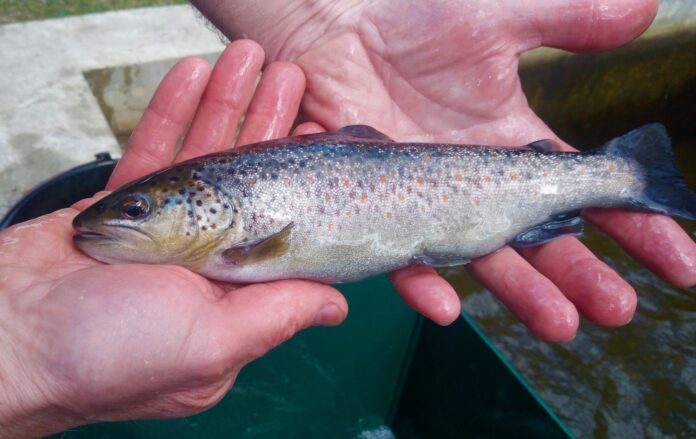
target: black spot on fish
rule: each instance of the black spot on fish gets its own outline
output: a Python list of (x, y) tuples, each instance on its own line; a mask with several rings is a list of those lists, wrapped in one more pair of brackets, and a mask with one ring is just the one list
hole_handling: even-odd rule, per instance
[(206, 232), (207, 228), (206, 226), (202, 226), (201, 228), (204, 232), (205, 230)]
[(105, 212), (106, 211), (106, 207), (105, 203), (101, 203), (96, 204), (95, 207), (96, 212), (100, 214)]
[(193, 218), (193, 212), (192, 210), (188, 210), (187, 213), (188, 216), (192, 218)]
[(184, 202), (180, 199), (177, 199), (176, 202), (177, 205), (180, 205)]
[(201, 219), (202, 221), (202, 216), (200, 215), (196, 215), (196, 219), (200, 221)]
[(217, 213), (217, 210), (213, 208), (211, 208), (209, 209), (210, 213), (215, 214)]
[(180, 180), (178, 176), (173, 176), (168, 180), (172, 183), (175, 183), (179, 181)]
[(202, 201), (199, 199), (200, 200), (196, 200), (196, 205), (200, 207), (201, 205), (202, 207)]
[(157, 181), (153, 180), (150, 181), (150, 186), (154, 186), (153, 187), (157, 185)]
[(274, 172), (275, 173), (271, 173), (271, 179), (273, 180), (277, 180), (279, 176), (278, 175), (278, 174)]
[(178, 192), (181, 195), (185, 195), (186, 191), (186, 190), (182, 188), (183, 189), (179, 189)]
[(229, 209), (230, 206), (228, 204), (224, 204), (223, 207), (225, 209)]
[(217, 225), (216, 224), (212, 224), (211, 227), (212, 229), (216, 229), (217, 227)]

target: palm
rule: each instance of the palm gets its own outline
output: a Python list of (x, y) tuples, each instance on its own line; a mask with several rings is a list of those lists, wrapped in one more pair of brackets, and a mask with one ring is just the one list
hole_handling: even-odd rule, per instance
[[(53, 384), (71, 391), (62, 395), (63, 403), (83, 414), (100, 413), (110, 407), (122, 407), (137, 398), (141, 416), (163, 416), (166, 408), (177, 407), (181, 414), (202, 408), (192, 404), (190, 392), (194, 388), (200, 404), (211, 405), (227, 388), (233, 377), (221, 373), (233, 359), (220, 354), (216, 364), (206, 350), (217, 341), (212, 338), (202, 345), (195, 338), (204, 335), (224, 334), (226, 330), (217, 305), (219, 289), (198, 275), (176, 267), (148, 266), (107, 266), (95, 261), (75, 250), (71, 240), (71, 219), (78, 211), (66, 209), (10, 230), (5, 236), (18, 244), (37, 239), (36, 232), (41, 223), (40, 231), (46, 247), (9, 248), (13, 260), (20, 251), (22, 264), (18, 267), (0, 261), (3, 270), (21, 271), (24, 276), (7, 275), (11, 282), (6, 288), (22, 297), (23, 328), (37, 340), (51, 340), (51, 344), (39, 351), (40, 358), (26, 359), (46, 368), (38, 373)], [(219, 379), (210, 381), (203, 389), (198, 382), (210, 372), (202, 367), (219, 369)], [(196, 383), (189, 388), (175, 385), (182, 382)], [(161, 389), (169, 387), (177, 390), (163, 394)]]
[[(466, 8), (497, 19), (488, 20), (472, 19), (469, 23), (460, 19), (465, 5), (454, 2), (419, 4), (411, 2), (375, 2), (366, 10), (354, 14), (355, 21), (345, 24), (352, 31), (318, 39), (319, 43), (300, 54), (295, 60), (306, 70), (309, 83), (305, 106), (308, 115), (331, 128), (359, 120), (371, 123), (401, 139), (422, 139), (453, 142), (461, 141), (516, 142), (527, 140), (522, 128), (529, 130), (540, 126), (527, 106), (517, 78), (518, 53), (522, 48), (520, 42), (500, 43), (507, 39), (506, 18), (499, 13), (500, 6), (490, 2), (482, 2), (478, 6), (466, 1)], [(351, 79), (336, 82), (335, 74), (338, 70)], [(345, 63), (337, 66), (330, 59)]]

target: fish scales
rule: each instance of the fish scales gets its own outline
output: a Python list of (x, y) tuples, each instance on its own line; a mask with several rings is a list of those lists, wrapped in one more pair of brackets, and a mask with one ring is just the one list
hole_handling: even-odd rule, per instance
[[(496, 250), (514, 240), (525, 245), (544, 242), (569, 225), (568, 220), (553, 221), (567, 213), (591, 206), (656, 209), (638, 201), (650, 182), (642, 164), (629, 154), (555, 152), (542, 150), (393, 142), (372, 135), (359, 137), (348, 131), (282, 139), (195, 159), (156, 174), (119, 191), (103, 201), (104, 212), (117, 211), (136, 194), (157, 209), (140, 221), (142, 230), (166, 243), (139, 257), (141, 262), (178, 263), (214, 279), (251, 282), (293, 277), (333, 282), (350, 281), (417, 263), (438, 266), (458, 264)], [(104, 229), (94, 224), (119, 223), (88, 210), (76, 219), (76, 229), (96, 233)], [(98, 245), (98, 239), (86, 239), (81, 248), (106, 262), (122, 262), (118, 250), (104, 251), (109, 245)]]

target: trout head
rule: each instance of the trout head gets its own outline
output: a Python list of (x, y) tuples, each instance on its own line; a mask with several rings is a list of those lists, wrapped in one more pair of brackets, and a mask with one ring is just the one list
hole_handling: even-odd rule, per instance
[(189, 166), (183, 165), (147, 177), (123, 187), (100, 200), (78, 215), (72, 223), (77, 233), (74, 237), (74, 242), (81, 250), (98, 260), (108, 263), (145, 263), (181, 265), (193, 269), (205, 263), (206, 258), (225, 238), (230, 229), (235, 228), (235, 206), (222, 189), (204, 180), (196, 170)]

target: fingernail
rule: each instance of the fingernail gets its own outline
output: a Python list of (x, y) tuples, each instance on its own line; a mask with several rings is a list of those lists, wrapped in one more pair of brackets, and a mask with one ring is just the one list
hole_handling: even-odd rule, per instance
[(343, 314), (341, 310), (335, 303), (330, 303), (323, 306), (317, 314), (314, 321), (315, 325), (324, 326), (334, 326), (339, 324), (343, 319)]

